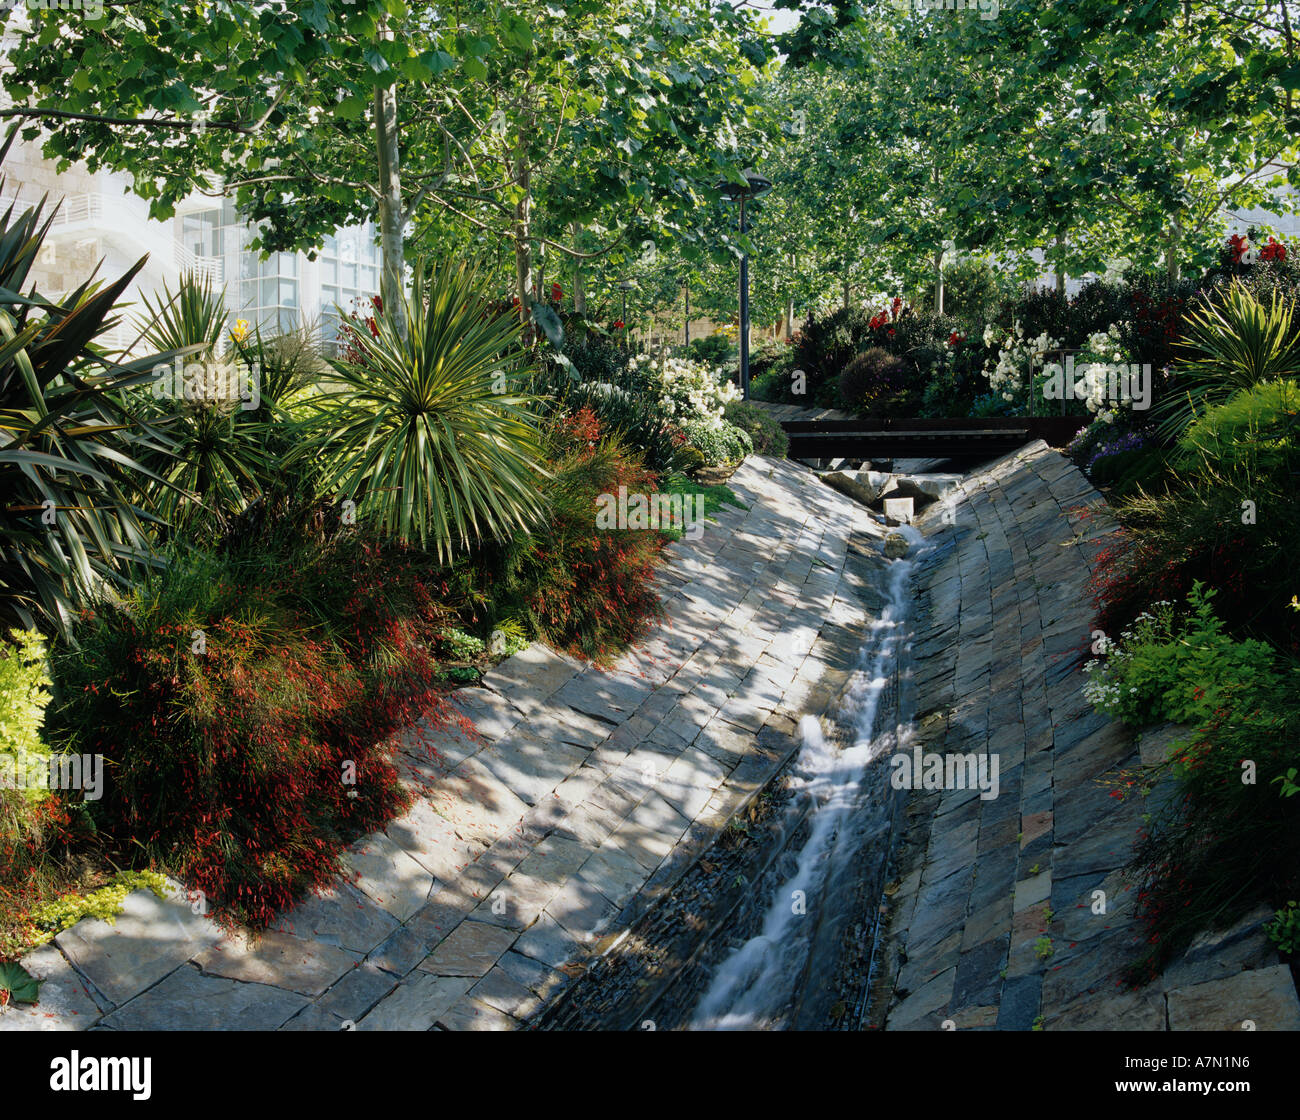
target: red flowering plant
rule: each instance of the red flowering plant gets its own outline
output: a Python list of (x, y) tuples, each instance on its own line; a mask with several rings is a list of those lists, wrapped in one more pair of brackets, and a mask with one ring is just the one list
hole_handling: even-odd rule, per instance
[(340, 855), (351, 839), (381, 827), (408, 807), (408, 793), (394, 737), (419, 719), (435, 727), (458, 718), (446, 703), (433, 650), (453, 623), (442, 603), (447, 589), (437, 568), (420, 552), (370, 543), (354, 530), (320, 547), (268, 548), (265, 541), (231, 555), (199, 555), (169, 569), (122, 604), (106, 604), (77, 629), (78, 646), (54, 659), (61, 697), (47, 712), (47, 734), (67, 750), (104, 756), (108, 778), (103, 799), (89, 804), (100, 836), (116, 849), (118, 861), (164, 869), (204, 895), (218, 918), (263, 927), (306, 892), (323, 887), (341, 870)]
[(1228, 237), (1220, 256), (1221, 265), (1247, 268), (1259, 262), (1286, 262), (1288, 253), (1285, 244), (1276, 240), (1275, 236), (1269, 235), (1266, 242), (1262, 241), (1263, 236), (1252, 226), (1245, 234), (1233, 234)]
[(548, 514), (536, 531), (510, 541), (495, 588), (498, 612), (524, 615), (533, 631), (554, 647), (607, 667), (663, 614), (654, 580), (656, 560), (667, 538), (655, 530), (598, 527), (597, 512), (603, 495), (652, 494), (658, 489), (658, 478), (615, 439), (606, 435), (593, 409), (586, 407), (556, 417), (548, 442)]
[(379, 336), (375, 315), (383, 313), (383, 300), (378, 294), (368, 299), (372, 314), (360, 314), (355, 301), (347, 319), (340, 322), (337, 339), (339, 358), (348, 364), (365, 365), (365, 351), (358, 341), (358, 331), (366, 330), (373, 339)]

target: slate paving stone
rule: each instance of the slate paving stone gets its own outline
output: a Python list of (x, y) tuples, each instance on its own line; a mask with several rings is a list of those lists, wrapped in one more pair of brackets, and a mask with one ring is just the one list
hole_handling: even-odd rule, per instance
[(101, 1015), (100, 1008), (83, 978), (77, 973), (54, 945), (46, 945), (23, 957), (22, 964), (31, 975), (43, 981), (40, 988), (40, 998), (38, 1004), (23, 1004), (11, 1002), (0, 1018), (0, 1032), (25, 1030), (68, 1031), (88, 1029)]
[(54, 941), (69, 961), (115, 1004), (123, 1004), (135, 994), (169, 974), (190, 957), (216, 943), (223, 933), (212, 921), (194, 914), (178, 890), (166, 898), (159, 898), (150, 890), (135, 890), (127, 896), (113, 924), (99, 919), (84, 920), (58, 934)]
[(516, 1023), (511, 1017), (498, 1009), (482, 1001), (465, 997), (437, 1018), (437, 1027), (449, 1031), (510, 1031), (516, 1029)]
[(449, 1010), (475, 983), (474, 977), (456, 977), (440, 976), (425, 972), (417, 972), (406, 982), (400, 985), (356, 1023), (356, 1031), (426, 1031), (432, 1029), (439, 1017)]
[(203, 975), (193, 965), (185, 964), (176, 969), (160, 982), (134, 998), (104, 1018), (103, 1025), (114, 1030), (135, 1031), (204, 1031), (275, 1030), (309, 1004), (308, 997), (275, 987)]
[(557, 971), (543, 961), (512, 950), (504, 954), (497, 967), (513, 980), (525, 987), (543, 1000), (552, 998), (568, 986), (570, 979), (566, 974)]
[(428, 800), (433, 809), (451, 823), (459, 836), (466, 840), (488, 846), (523, 817), (529, 807), (476, 759), (470, 759), (454, 772), (442, 778), (428, 792)]
[(309, 941), (281, 932), (269, 930), (255, 938), (243, 933), (227, 935), (192, 958), (206, 974), (281, 987), (308, 996), (317, 996), (351, 969), (360, 959), (361, 954), (336, 948), (317, 941)]
[(490, 689), (482, 687), (469, 687), (456, 690), (452, 702), (468, 717), (479, 734), (491, 741), (499, 738), (506, 734), (524, 718), (524, 714), (504, 696)]
[(577, 675), (580, 669), (568, 659), (539, 643), (535, 643), (497, 664), (483, 679), (483, 685), (508, 699), (512, 705), (528, 716), (542, 709), (551, 696), (561, 687)]
[(542, 1000), (532, 991), (509, 974), (499, 965), (495, 965), (470, 991), (469, 996), (518, 1020), (526, 1019), (542, 1006)]
[(352, 968), (313, 1005), (314, 1009), (354, 1022), (363, 1017), (379, 1002), (394, 990), (399, 981), (391, 974), (369, 963), (364, 963)]
[(1300, 1031), (1300, 1005), (1288, 966), (1278, 964), (1268, 968), (1241, 972), (1235, 975), (1169, 991), (1167, 997), (1169, 1028), (1175, 1031), (1214, 1031), (1241, 1030)]
[(520, 936), (514, 945), (514, 950), (520, 955), (532, 958), (555, 969), (572, 960), (580, 954), (582, 947), (572, 933), (565, 929), (547, 914), (543, 913), (539, 919)]
[(951, 1007), (957, 1008), (975, 1005), (987, 1005), (995, 1002), (1002, 984), (1000, 973), (1007, 961), (1009, 933), (982, 943), (962, 953), (958, 962), (951, 999)]
[(482, 842), (461, 838), (450, 821), (436, 813), (428, 802), (418, 797), (409, 812), (404, 816), (390, 823), (384, 831), (395, 844), (436, 878), (445, 880), (453, 877), (482, 854), (484, 847)]
[(996, 1029), (1000, 1030), (1031, 1031), (1039, 1014), (1041, 997), (1042, 975), (1038, 974), (1006, 979), (1001, 991)]
[(546, 914), (583, 945), (590, 945), (609, 928), (621, 909), (593, 885), (577, 876), (568, 880), (546, 905)]
[(434, 881), (431, 873), (400, 848), (386, 834), (376, 833), (363, 838), (346, 851), (341, 862), (357, 888), (381, 908), (402, 922), (421, 908), (427, 900)]
[(316, 940), (354, 952), (367, 953), (385, 939), (399, 926), (399, 921), (350, 884), (340, 883), (330, 890), (307, 898), (280, 916), (274, 928), (308, 940)]
[(548, 742), (527, 732), (516, 729), (478, 754), (477, 760), (510, 790), (530, 805), (536, 805), (586, 760), (588, 752), (582, 748), (565, 743)]
[(474, 920), (466, 920), (459, 924), (418, 967), (422, 970), (441, 976), (484, 976), (516, 939), (516, 931)]

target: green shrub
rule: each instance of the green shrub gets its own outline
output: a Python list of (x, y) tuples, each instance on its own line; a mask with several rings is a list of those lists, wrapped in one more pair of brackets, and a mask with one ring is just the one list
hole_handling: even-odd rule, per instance
[(1113, 509), (1123, 527), (1097, 555), (1091, 583), (1097, 608), (1096, 626), (1116, 635), (1153, 602), (1161, 600), (1183, 601), (1198, 580), (1217, 589), (1216, 609), (1231, 632), (1271, 641), (1283, 650), (1300, 654), (1300, 614), (1283, 609), (1295, 591), (1291, 559), (1300, 552), (1300, 491), (1272, 498), (1252, 525), (1244, 522), (1243, 495), (1231, 487), (1211, 485), (1200, 487), (1182, 487), (1158, 494), (1137, 493), (1118, 502)]
[[(1140, 786), (1154, 804), (1128, 870), (1139, 887), (1137, 914), (1148, 925), (1147, 951), (1129, 972), (1133, 983), (1146, 983), (1205, 929), (1227, 929), (1260, 903), (1275, 905), (1300, 893), (1300, 798), (1282, 796), (1275, 781), (1300, 765), (1300, 707), (1295, 665), (1274, 673), (1251, 689), (1241, 688), (1211, 716), (1208, 724), (1173, 749), (1168, 761), (1149, 772)], [(1161, 793), (1161, 778), (1172, 784)]]
[(910, 390), (911, 370), (903, 359), (879, 347), (872, 347), (852, 358), (845, 366), (839, 376), (838, 385), (840, 398), (844, 406), (860, 415), (875, 417), (901, 415), (909, 408), (914, 395)]
[(679, 460), (683, 436), (678, 428), (666, 415), (653, 388), (603, 382), (577, 383), (562, 370), (551, 370), (530, 382), (530, 390), (538, 399), (538, 410), (546, 419), (576, 413), (584, 408), (589, 409), (599, 421), (602, 432), (617, 439), (624, 447), (640, 454), (647, 468), (662, 474), (684, 469)]
[[(104, 604), (76, 628), (76, 641), (54, 654), (55, 701), (46, 712), (49, 741), (77, 753), (102, 755), (112, 779), (89, 809), (102, 839), (114, 845), (118, 864), (160, 867), (204, 894), (217, 912), (260, 927), (296, 899), (339, 874), (341, 852), (352, 838), (383, 826), (409, 804), (385, 740), (422, 717), (436, 726), (453, 718), (439, 686), (440, 667), (432, 654), (456, 622), (442, 604), (445, 588), (441, 571), (422, 553), (368, 539), (352, 529), (319, 546), (289, 544), (283, 551), (267, 548), (270, 533), (227, 555), (197, 552), (174, 556), (172, 564), (125, 602)], [(122, 726), (143, 730), (123, 736)]]
[(1300, 334), (1295, 317), (1295, 304), (1274, 291), (1266, 304), (1241, 282), (1234, 280), (1226, 290), (1205, 294), (1184, 320), (1183, 353), (1171, 383), (1171, 393), (1156, 404), (1153, 414), (1163, 437), (1175, 438), (1208, 409), (1225, 402), (1236, 392), (1269, 381), (1288, 378), (1300, 373)]
[[(1130, 869), (1139, 881), (1138, 913), (1150, 926), (1149, 948), (1129, 973), (1133, 983), (1145, 982), (1204, 928), (1226, 928), (1259, 901), (1284, 897), (1300, 884), (1300, 804), (1278, 792), (1277, 783), (1300, 762), (1300, 706), (1296, 698), (1297, 671), (1262, 642), (1231, 640), (1210, 605), (1213, 592), (1196, 583), (1187, 599), (1191, 612), (1181, 618), (1170, 603), (1158, 603), (1114, 644), (1105, 643), (1102, 660), (1088, 664), (1085, 693), (1099, 709), (1139, 727), (1169, 719), (1189, 726), (1188, 738), (1172, 747), (1167, 759), (1142, 775), (1141, 789), (1146, 795), (1161, 791), (1138, 842)], [(1172, 792), (1160, 785), (1163, 778), (1172, 783)]]
[(726, 334), (719, 332), (702, 338), (692, 339), (686, 351), (689, 359), (709, 365), (720, 365), (735, 356), (736, 348)]
[(1210, 408), (1190, 425), (1179, 440), (1173, 461), (1180, 470), (1238, 487), (1245, 493), (1260, 498), (1263, 492), (1272, 493), (1292, 489), (1294, 473), (1300, 470), (1300, 388), (1294, 380), (1275, 380), (1241, 389), (1225, 403)]
[(873, 337), (868, 316), (858, 307), (840, 309), (820, 318), (810, 316), (802, 326), (794, 348), (792, 363), (795, 368), (803, 370), (806, 376), (806, 392), (802, 397), (789, 392), (788, 382), (783, 399), (789, 403), (808, 405), (817, 404), (832, 405), (838, 388), (837, 379), (844, 368), (853, 357), (872, 343)]
[(1138, 727), (1165, 721), (1203, 725), (1218, 710), (1254, 694), (1254, 689), (1272, 689), (1280, 680), (1273, 668), (1275, 653), (1267, 644), (1255, 640), (1236, 641), (1225, 633), (1222, 621), (1215, 614), (1210, 600), (1218, 593), (1197, 581), (1188, 596), (1189, 615), (1181, 619), (1172, 603), (1162, 601), (1138, 616), (1117, 641), (1101, 638), (1103, 660), (1092, 660), (1085, 667), (1085, 695), (1098, 709)]
[(547, 514), (532, 533), (517, 535), (500, 547), (485, 550), (476, 561), (490, 626), (501, 626), (500, 619), (524, 619), (530, 632), (553, 646), (599, 665), (608, 665), (631, 644), (643, 637), (652, 622), (661, 617), (662, 607), (655, 586), (655, 561), (667, 538), (656, 530), (598, 527), (595, 517), (601, 495), (617, 495), (623, 486), (631, 494), (652, 494), (658, 481), (635, 457), (603, 433), (593, 412), (585, 407), (575, 414), (557, 417), (547, 438)]
[(747, 433), (755, 454), (784, 458), (788, 450), (789, 440), (780, 423), (762, 408), (746, 401), (732, 401), (725, 406), (724, 415), (727, 422)]
[(12, 644), (0, 642), (0, 753), (15, 756), (19, 754), (41, 755), (46, 752), (40, 734), (46, 708), (50, 699), (50, 681), (47, 670), (45, 645), (39, 634), (31, 630), (11, 631)]
[(747, 432), (727, 422), (716, 424), (703, 420), (690, 420), (681, 425), (689, 444), (703, 454), (708, 466), (722, 466), (737, 463), (753, 452), (752, 440)]
[[(102, 591), (104, 583), (123, 590), (151, 559), (148, 520), (136, 501), (143, 472), (137, 457), (143, 447), (159, 447), (162, 437), (143, 431), (122, 401), (122, 392), (151, 382), (155, 365), (169, 363), (177, 356), (169, 351), (134, 359), (111, 360), (98, 340), (116, 321), (115, 306), (144, 264), (143, 259), (113, 282), (82, 285), (58, 300), (36, 292), (28, 277), (50, 226), (40, 204), (15, 215), (13, 207), (0, 215), (0, 395), (5, 430), (0, 459), (0, 621), (1, 625), (67, 629), (77, 609)], [(2, 162), (13, 135), (0, 148)]]
[(1290, 900), (1285, 907), (1278, 910), (1274, 918), (1269, 924), (1266, 931), (1269, 938), (1278, 948), (1280, 952), (1288, 954), (1300, 953), (1300, 907), (1295, 900)]

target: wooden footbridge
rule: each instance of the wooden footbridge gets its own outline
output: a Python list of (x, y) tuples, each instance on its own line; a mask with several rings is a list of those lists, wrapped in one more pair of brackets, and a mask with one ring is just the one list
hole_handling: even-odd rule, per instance
[(818, 460), (833, 458), (884, 460), (899, 458), (952, 459), (982, 461), (1002, 455), (1041, 438), (1051, 447), (1064, 447), (1088, 421), (1085, 417), (1047, 417), (906, 419), (805, 419), (780, 421), (790, 440), (789, 459)]

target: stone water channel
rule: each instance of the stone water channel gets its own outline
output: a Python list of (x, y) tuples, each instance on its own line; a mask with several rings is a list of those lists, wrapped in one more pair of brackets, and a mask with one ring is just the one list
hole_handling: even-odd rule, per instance
[[(136, 890), (114, 923), (84, 919), (21, 962), (43, 982), (40, 1003), (0, 1013), (2, 1030), (1031, 1029), (1300, 1029), (1297, 989), (1263, 933), (1267, 907), (1201, 939), (1146, 988), (1125, 990), (1119, 976), (1145, 942), (1124, 872), (1145, 804), (1114, 795), (1137, 765), (1160, 761), (1180, 730), (1163, 727), (1140, 737), (1091, 710), (1080, 690), (1082, 655), (1090, 638), (1089, 574), (1110, 530), (1099, 495), (1065, 458), (1039, 442), (968, 473), (898, 537), (867, 509), (800, 464), (751, 457), (729, 482), (743, 505), (723, 507), (702, 535), (669, 545), (659, 574), (666, 622), (609, 672), (578, 664), (537, 645), (513, 656), (455, 698), (476, 733), (419, 723), (394, 739), (394, 756), (415, 796), (410, 812), (348, 848), (344, 876), (256, 938), (197, 914), (178, 883), (167, 898)], [(1000, 760), (1000, 789), (987, 800), (972, 786), (894, 790), (890, 757), (911, 750)]]
[(916, 558), (930, 548), (921, 532), (903, 524), (888, 542), (891, 558), (882, 557), (867, 594), (874, 609), (866, 625), (855, 670), (825, 718), (802, 717), (799, 725), (800, 749), (753, 802), (750, 814), (735, 821), (661, 903), (605, 952), (577, 983), (538, 1017), (537, 1029), (844, 1030), (863, 1026), (885, 874), (897, 839), (903, 795), (891, 786), (889, 758), (907, 747), (914, 705), (907, 665), (914, 624), (910, 607)]

